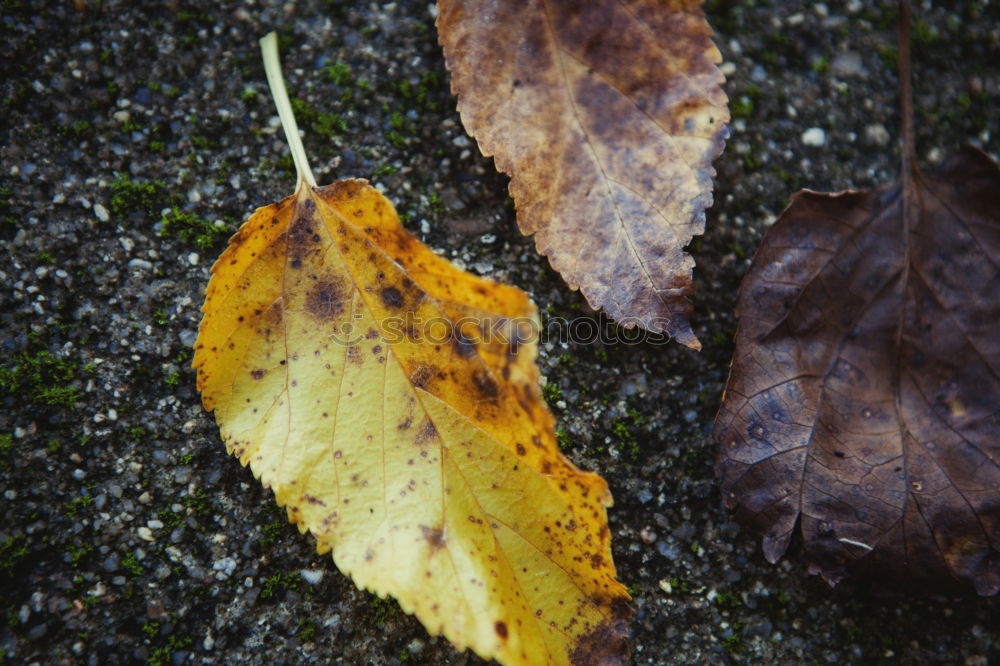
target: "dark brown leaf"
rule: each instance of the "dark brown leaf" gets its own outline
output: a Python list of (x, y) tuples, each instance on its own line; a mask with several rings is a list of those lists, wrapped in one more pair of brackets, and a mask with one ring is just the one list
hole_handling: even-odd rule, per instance
[(928, 176), (913, 172), (909, 196), (901, 185), (838, 194), (800, 193), (765, 237), (741, 289), (737, 314), (740, 319), (732, 370), (715, 428), (724, 502), (763, 536), (763, 553), (772, 563), (782, 556), (798, 529), (810, 567), (833, 584), (849, 571), (898, 585), (971, 585), (982, 596), (1000, 591), (1000, 169), (977, 149), (967, 148)]
[(698, 0), (440, 0), (438, 28), (463, 122), (485, 155), (494, 155), (498, 169), (511, 175), (510, 193), (517, 203), (519, 226), (525, 234), (535, 234), (536, 246), (573, 289), (580, 288), (588, 301), (628, 326), (636, 324), (654, 332), (666, 332), (688, 347), (701, 347), (690, 328), (693, 259), (682, 250), (704, 227), (706, 208), (712, 204), (712, 161), (723, 149), (729, 115), (718, 64), (720, 58)]

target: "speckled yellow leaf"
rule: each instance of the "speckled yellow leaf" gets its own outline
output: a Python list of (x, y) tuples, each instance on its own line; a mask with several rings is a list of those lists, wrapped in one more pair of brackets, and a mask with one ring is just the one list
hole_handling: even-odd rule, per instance
[(601, 477), (580, 471), (558, 452), (551, 417), (540, 395), (535, 358), (536, 309), (523, 292), (466, 274), (435, 255), (402, 228), (390, 202), (361, 179), (317, 188), (300, 155), (300, 182), (295, 195), (257, 210), (236, 234), (212, 270), (194, 362), (205, 407), (215, 412), (226, 448), (272, 490), (292, 521), (317, 539), (319, 552), (331, 551), (337, 566), (361, 587), (395, 598), (434, 634), (445, 634), (455, 645), (507, 664), (617, 663), (624, 660), (628, 594), (616, 579), (605, 512), (611, 498)]

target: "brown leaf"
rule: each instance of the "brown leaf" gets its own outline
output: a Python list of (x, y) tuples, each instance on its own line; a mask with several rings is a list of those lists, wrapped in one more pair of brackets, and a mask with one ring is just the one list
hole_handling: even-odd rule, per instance
[(732, 370), (716, 425), (723, 501), (763, 536), (763, 553), (772, 563), (782, 556), (798, 529), (810, 567), (833, 584), (851, 570), (890, 584), (972, 585), (981, 596), (1000, 591), (1000, 202), (1000, 168), (982, 152), (968, 147), (928, 176), (913, 171), (910, 194), (901, 184), (837, 195), (801, 192), (766, 235), (741, 289), (737, 314), (740, 319)]
[(498, 169), (511, 176), (510, 192), (517, 205), (520, 228), (526, 235), (535, 234), (537, 248), (574, 289), (580, 288), (589, 302), (629, 327), (636, 324), (654, 332), (667, 332), (688, 347), (701, 348), (689, 325), (692, 260), (682, 249), (704, 229), (705, 209), (712, 204), (712, 161), (723, 149), (729, 117), (722, 76), (716, 65), (721, 59), (697, 0), (587, 0), (504, 0), (440, 0), (437, 26), (464, 125), (486, 155), (494, 155)]

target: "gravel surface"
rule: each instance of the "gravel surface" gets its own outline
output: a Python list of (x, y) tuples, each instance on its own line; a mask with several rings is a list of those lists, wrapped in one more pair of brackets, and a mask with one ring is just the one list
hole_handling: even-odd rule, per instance
[[(579, 294), (570, 292), (517, 230), (505, 182), (460, 127), (427, 2), (82, 2), (3, 1), (0, 25), (0, 165), (0, 279), (0, 369), (0, 664), (482, 663), (426, 632), (394, 604), (357, 590), (296, 531), (248, 472), (226, 456), (212, 417), (202, 412), (189, 365), (209, 266), (249, 211), (291, 193), (294, 174), (265, 84), (255, 40), (273, 27), (280, 31), (285, 70), (319, 181), (360, 175), (384, 187), (415, 234), (468, 269), (529, 290), (546, 317), (593, 316)], [(716, 206), (709, 211), (707, 233), (691, 246), (698, 263), (695, 329), (706, 348), (700, 354), (672, 345), (545, 346), (540, 362), (571, 459), (606, 476), (617, 501), (610, 513), (619, 574), (635, 597), (633, 656), (638, 664), (706, 662), (856, 663), (860, 662), (1000, 664), (1000, 599), (907, 597), (883, 600), (849, 581), (832, 590), (802, 569), (795, 556), (773, 567), (721, 507), (713, 474), (710, 428), (727, 375), (737, 288), (761, 235), (798, 187), (831, 190), (885, 183), (898, 171), (894, 2), (778, 2), (719, 0), (706, 4), (724, 56), (734, 120), (732, 139), (718, 166)], [(915, 52), (918, 153), (928, 166), (969, 140), (995, 156), (1000, 148), (1000, 2), (916, 2)]]

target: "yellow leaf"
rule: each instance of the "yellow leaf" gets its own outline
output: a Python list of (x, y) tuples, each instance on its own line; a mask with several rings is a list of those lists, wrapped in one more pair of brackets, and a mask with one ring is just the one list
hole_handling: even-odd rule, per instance
[(540, 395), (535, 357), (539, 324), (535, 307), (522, 291), (464, 273), (437, 256), (402, 228), (391, 204), (364, 180), (345, 180), (323, 188), (314, 186), (288, 109), (282, 110), (280, 76), (269, 73), (299, 172), (299, 187), (294, 195), (256, 211), (234, 237), (212, 269), (194, 361), (206, 410), (214, 410), (226, 448), (270, 488), (293, 522), (316, 538), (319, 552), (331, 551), (337, 566), (360, 586), (397, 599), (404, 610), (416, 615), (432, 634), (444, 634), (457, 646), (507, 664), (619, 663), (626, 658), (627, 593), (616, 579), (605, 512), (612, 499), (602, 478), (579, 470), (557, 450), (552, 419)]

